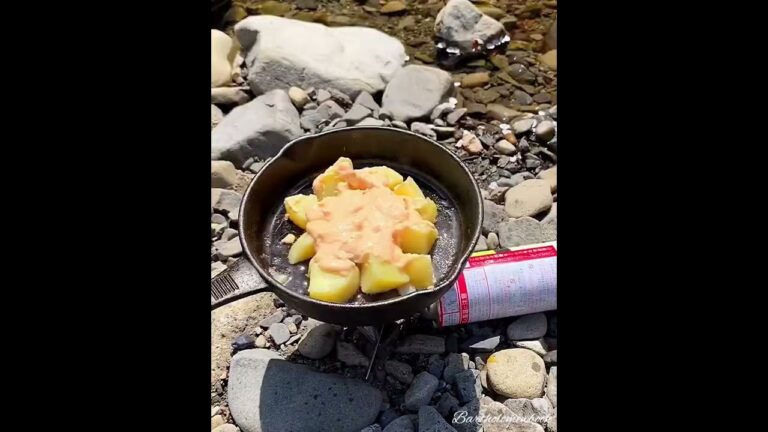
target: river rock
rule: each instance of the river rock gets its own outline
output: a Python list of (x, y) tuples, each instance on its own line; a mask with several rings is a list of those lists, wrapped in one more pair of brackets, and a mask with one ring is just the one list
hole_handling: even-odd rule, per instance
[(405, 408), (411, 411), (416, 411), (421, 407), (429, 404), (431, 398), (438, 386), (439, 382), (435, 376), (425, 371), (418, 374), (413, 380), (410, 387), (405, 393), (404, 400)]
[(224, 115), (222, 111), (217, 106), (212, 104), (211, 107), (211, 127), (213, 128), (219, 124), (224, 117)]
[(322, 323), (321, 324), (311, 327), (299, 342), (297, 349), (304, 356), (313, 359), (320, 359), (326, 357), (333, 349), (336, 340), (337, 330), (332, 324)]
[(557, 50), (551, 50), (540, 56), (539, 60), (543, 64), (550, 69), (557, 71)]
[(542, 396), (546, 377), (545, 365), (540, 356), (527, 349), (514, 348), (498, 351), (489, 357), (486, 366), (489, 384), (497, 394), (512, 398), (523, 398), (532, 399)]
[(241, 105), (248, 102), (251, 99), (249, 95), (239, 88), (235, 87), (217, 87), (211, 89), (211, 104), (232, 105)]
[(548, 169), (541, 171), (537, 176), (537, 178), (547, 181), (550, 185), (550, 189), (553, 194), (557, 191), (557, 165), (556, 165)]
[(406, 337), (396, 348), (395, 352), (407, 354), (441, 354), (445, 352), (445, 338), (440, 336), (435, 336), (419, 334), (414, 334)]
[(547, 333), (547, 319), (545, 314), (541, 313), (536, 313), (519, 317), (507, 327), (507, 338), (514, 341), (521, 340), (529, 340), (541, 338)]
[(414, 432), (415, 430), (414, 423), (410, 415), (404, 415), (397, 418), (392, 421), (384, 428), (383, 432)]
[(227, 160), (233, 162), (236, 166), (241, 167), (245, 161), (254, 156), (263, 159), (274, 156), (287, 143), (303, 133), (299, 123), (299, 115), (285, 90), (273, 90), (243, 105), (234, 108), (211, 133), (211, 160)]
[(373, 93), (383, 90), (406, 60), (405, 48), (398, 40), (380, 31), (365, 27), (327, 27), (321, 24), (270, 16), (250, 16), (235, 25), (235, 33), (246, 54), (245, 61), (248, 71), (248, 83), (256, 94), (279, 88), (287, 88), (291, 86), (323, 88), (331, 87), (353, 97), (362, 91)]
[(541, 179), (527, 180), (516, 186), (509, 189), (505, 195), (505, 210), (510, 217), (517, 218), (527, 216), (533, 216), (550, 208), (553, 202), (549, 182)]
[(503, 222), (499, 223), (498, 228), (499, 243), (502, 248), (508, 248), (532, 244), (552, 241), (556, 240), (556, 227), (542, 224), (536, 219), (527, 216), (516, 219), (511, 218)]
[(308, 367), (281, 360), (275, 353), (260, 349), (252, 349), (240, 352), (233, 357), (229, 376), (228, 399), (231, 415), (243, 432), (298, 431), (337, 432), (355, 432), (375, 422), (382, 404), (382, 392), (360, 381), (333, 374), (318, 373)]
[(435, 32), (436, 36), (452, 46), (458, 47), (463, 51), (472, 51), (474, 42), (478, 39), (484, 42), (495, 37), (505, 34), (504, 27), (498, 21), (483, 13), (468, 0), (449, 0), (445, 7), (439, 11), (435, 19)]
[(552, 366), (550, 370), (547, 383), (546, 394), (549, 399), (554, 407), (557, 407), (557, 366)]
[(442, 415), (432, 406), (424, 406), (419, 409), (418, 416), (418, 428), (419, 432), (457, 432), (450, 424), (446, 422)]
[(238, 52), (238, 47), (227, 34), (219, 30), (211, 29), (211, 87), (217, 87), (225, 85), (231, 82), (232, 69), (235, 58)]
[(387, 86), (382, 99), (382, 108), (388, 112), (394, 120), (406, 121), (429, 116), (434, 108), (447, 98), (453, 88), (451, 75), (440, 69), (426, 66), (414, 65), (409, 65), (396, 72)]
[(336, 346), (337, 350), (337, 358), (348, 366), (360, 366), (367, 367), (369, 364), (369, 359), (363, 354), (351, 343), (339, 341)]
[(234, 186), (238, 180), (237, 172), (233, 164), (228, 161), (211, 161), (211, 188), (228, 188)]
[(390, 375), (399, 381), (405, 384), (409, 384), (413, 381), (414, 377), (412, 367), (408, 364), (392, 360), (388, 360), (385, 364), (384, 368), (386, 373)]

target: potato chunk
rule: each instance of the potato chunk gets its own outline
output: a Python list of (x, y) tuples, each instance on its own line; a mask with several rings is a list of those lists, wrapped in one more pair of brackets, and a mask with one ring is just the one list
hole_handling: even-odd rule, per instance
[(385, 185), (390, 189), (393, 189), (400, 184), (403, 183), (403, 177), (398, 173), (391, 168), (382, 166), (374, 167), (360, 169), (359, 171), (365, 173), (371, 174), (383, 180)]
[(427, 198), (414, 198), (413, 201), (414, 207), (421, 217), (430, 222), (435, 224), (437, 217), (437, 207), (435, 203), (431, 199)]
[(424, 289), (434, 285), (434, 276), (431, 255), (414, 255), (405, 267), (405, 273), (409, 276), (410, 282), (416, 289)]
[(403, 270), (392, 264), (384, 261), (372, 255), (362, 266), (360, 282), (362, 291), (367, 294), (375, 294), (385, 292), (399, 287), (409, 282), (409, 277)]
[(305, 232), (292, 244), (288, 254), (288, 259), (290, 264), (295, 264), (307, 260), (314, 256), (315, 250), (314, 239), (309, 234)]
[(434, 225), (427, 221), (423, 220), (415, 224), (401, 230), (396, 233), (396, 241), (401, 248), (403, 252), (407, 253), (424, 254), (428, 254), (438, 236), (438, 232)]
[(408, 177), (404, 182), (396, 186), (395, 186), (393, 190), (395, 194), (408, 197), (417, 198), (425, 198), (424, 194), (412, 178)]
[(338, 274), (326, 271), (321, 268), (314, 261), (310, 261), (309, 266), (309, 296), (314, 299), (324, 301), (335, 303), (345, 303), (351, 299), (357, 292), (360, 281), (360, 271), (356, 266), (346, 274)]
[(300, 228), (305, 229), (307, 222), (307, 210), (317, 204), (318, 198), (314, 195), (303, 195), (299, 194), (288, 197), (284, 200), (285, 209), (289, 219)]

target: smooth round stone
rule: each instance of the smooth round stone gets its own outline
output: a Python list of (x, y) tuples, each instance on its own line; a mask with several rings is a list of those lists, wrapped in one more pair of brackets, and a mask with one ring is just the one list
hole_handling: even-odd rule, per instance
[(541, 357), (529, 350), (516, 348), (503, 350), (495, 353), (489, 357), (486, 366), (488, 383), (496, 393), (511, 398), (526, 398), (531, 399), (541, 397), (544, 391), (546, 376), (545, 365)]
[(306, 92), (300, 88), (296, 87), (291, 87), (288, 91), (288, 95), (294, 105), (295, 106), (300, 109), (310, 102), (310, 99)]
[(330, 324), (322, 323), (310, 329), (298, 345), (298, 351), (304, 356), (313, 359), (320, 359), (326, 357), (333, 349), (335, 345), (337, 333), (335, 327)]
[(510, 155), (515, 154), (517, 150), (515, 146), (511, 143), (505, 139), (497, 142), (494, 146), (497, 152), (503, 155)]
[(543, 121), (537, 125), (535, 129), (535, 133), (539, 139), (544, 141), (548, 141), (555, 137), (556, 131), (553, 122), (549, 121)]

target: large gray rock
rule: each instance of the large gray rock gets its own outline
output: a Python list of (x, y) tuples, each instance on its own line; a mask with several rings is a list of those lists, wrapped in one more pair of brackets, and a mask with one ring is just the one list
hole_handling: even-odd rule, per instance
[(377, 30), (363, 27), (338, 27), (332, 28), (319, 24), (271, 16), (249, 16), (235, 25), (235, 33), (246, 55), (245, 62), (248, 69), (247, 81), (256, 95), (274, 89), (295, 87), (335, 88), (353, 97), (361, 91), (374, 93), (382, 90), (407, 59), (404, 47), (398, 40)]
[(211, 131), (211, 160), (229, 160), (239, 167), (249, 158), (255, 156), (262, 159), (273, 156), (287, 143), (303, 133), (299, 123), (299, 114), (285, 90), (273, 90), (244, 105), (235, 108)]
[(509, 219), (503, 222), (498, 225), (498, 234), (501, 247), (506, 248), (538, 243), (547, 242), (556, 240), (556, 228), (549, 224), (545, 225), (533, 218), (527, 216), (517, 219)]
[(229, 378), (228, 397), (230, 411), (237, 425), (245, 432), (315, 431), (320, 432), (357, 432), (375, 421), (382, 403), (382, 395), (380, 391), (360, 381), (333, 374), (322, 374), (304, 366), (281, 360), (272, 352), (260, 349), (252, 349), (240, 352), (233, 357)]
[(426, 66), (414, 65), (409, 65), (398, 71), (387, 86), (382, 99), (383, 110), (390, 114), (394, 120), (406, 121), (429, 116), (434, 108), (448, 97), (453, 87), (452, 78), (450, 74), (440, 69)]
[(508, 215), (514, 218), (526, 216), (533, 216), (550, 208), (553, 202), (549, 182), (541, 179), (531, 179), (523, 182), (509, 189), (505, 195), (505, 209)]
[(468, 0), (451, 0), (438, 13), (435, 20), (435, 34), (450, 45), (458, 47), (464, 50), (472, 50), (475, 40), (479, 39), (483, 42), (506, 33), (502, 24), (489, 16), (484, 14)]
[(504, 207), (489, 200), (483, 200), (483, 205), (484, 211), (483, 215), (482, 228), (484, 234), (488, 234), (492, 232), (498, 232), (498, 224), (509, 218), (508, 214), (506, 212)]

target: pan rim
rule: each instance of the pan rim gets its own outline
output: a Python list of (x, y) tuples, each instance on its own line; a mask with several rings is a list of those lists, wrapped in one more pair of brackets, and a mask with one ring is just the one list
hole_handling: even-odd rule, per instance
[[(308, 301), (323, 306), (334, 308), (355, 310), (376, 308), (406, 302), (410, 299), (419, 296), (428, 296), (438, 292), (443, 295), (457, 280), (471, 255), (482, 232), (482, 222), (484, 214), (481, 191), (474, 177), (460, 158), (435, 141), (422, 135), (399, 128), (380, 126), (351, 126), (327, 130), (319, 133), (303, 135), (289, 142), (261, 168), (251, 181), (245, 191), (238, 210), (241, 223), (238, 230), (241, 245), (246, 258), (273, 291), (279, 290), (279, 292), (301, 301)], [(460, 255), (456, 266), (444, 277), (444, 282), (431, 289), (421, 290), (405, 295), (370, 303), (357, 304), (351, 303), (335, 303), (318, 300), (295, 292), (287, 288), (273, 277), (252, 254), (244, 235), (245, 205), (249, 198), (255, 185), (270, 165), (280, 158), (293, 146), (302, 141), (351, 130), (359, 131), (370, 130), (385, 130), (412, 136), (427, 142), (431, 145), (448, 154), (458, 165), (470, 181), (479, 200), (479, 220), (472, 235), (472, 239), (467, 250)]]

